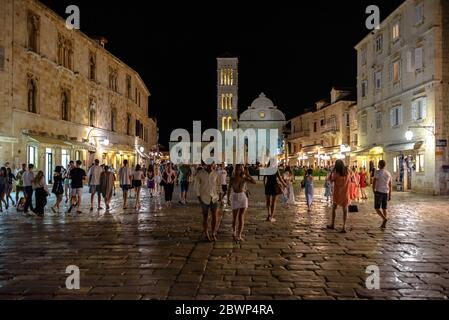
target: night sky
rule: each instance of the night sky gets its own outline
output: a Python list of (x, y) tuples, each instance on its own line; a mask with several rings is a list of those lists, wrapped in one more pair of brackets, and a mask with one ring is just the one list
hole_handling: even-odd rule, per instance
[(382, 20), (401, 4), (403, 0), (288, 1), (212, 1), (208, 4), (197, 1), (120, 1), (46, 0), (42, 2), (65, 18), (65, 7), (71, 4), (79, 5), (81, 13), (81, 30), (89, 36), (100, 35), (108, 39), (107, 49), (134, 69), (141, 75), (150, 91), (150, 115), (157, 117), (160, 130), (160, 143), (166, 145), (171, 131), (176, 128), (191, 129), (193, 120), (203, 120), (203, 128), (216, 127), (216, 57), (228, 53), (239, 58), (239, 113), (243, 112), (262, 91), (290, 118), (300, 114), (304, 109), (312, 107), (316, 101), (328, 97), (332, 86), (356, 86), (356, 52), (354, 47), (368, 32), (365, 26), (367, 5), (379, 5)]

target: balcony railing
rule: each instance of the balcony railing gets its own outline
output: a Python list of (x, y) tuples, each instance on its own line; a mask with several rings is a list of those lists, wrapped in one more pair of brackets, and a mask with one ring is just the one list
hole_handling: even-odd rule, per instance
[(339, 126), (326, 126), (322, 128), (321, 132), (324, 133), (330, 133), (334, 134), (339, 132), (340, 131), (338, 127)]
[(310, 135), (310, 131), (308, 130), (304, 130), (300, 131), (294, 132), (288, 136), (290, 140), (297, 139), (307, 137), (311, 136)]

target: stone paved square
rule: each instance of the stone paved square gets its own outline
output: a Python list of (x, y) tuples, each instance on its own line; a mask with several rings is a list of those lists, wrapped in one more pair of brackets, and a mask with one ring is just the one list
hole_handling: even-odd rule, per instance
[[(246, 300), (295, 299), (447, 299), (449, 295), (449, 223), (448, 198), (417, 195), (409, 193), (394, 193), (390, 213), (391, 220), (385, 232), (379, 228), (381, 221), (372, 208), (372, 200), (359, 205), (360, 213), (350, 214), (349, 226), (350, 232), (346, 234), (326, 230), (330, 209), (322, 197), (323, 189), (317, 187), (313, 214), (307, 214), (304, 196), (296, 185), (297, 206), (288, 208), (278, 205), (277, 223), (266, 222), (263, 187), (259, 184), (251, 187), (250, 209), (247, 214), (244, 243), (233, 243), (231, 230), (232, 216), (230, 211), (224, 210), (217, 243), (200, 242), (201, 226), (200, 209), (192, 195), (186, 208), (177, 204), (171, 209), (160, 209), (160, 200), (149, 198), (147, 190), (142, 190), (143, 208), (137, 213), (132, 209), (122, 211), (121, 192), (116, 195), (111, 212), (88, 212), (88, 195), (84, 194), (83, 215), (46, 213), (43, 219), (16, 213), (14, 208), (0, 215), (0, 299), (164, 299)], [(81, 290), (67, 290), (64, 285), (68, 275), (65, 271), (68, 265), (77, 265), (81, 271)], [(380, 269), (380, 290), (367, 290), (365, 283), (367, 277), (366, 268), (376, 264)], [(338, 213), (337, 227), (341, 222), (341, 213)]]

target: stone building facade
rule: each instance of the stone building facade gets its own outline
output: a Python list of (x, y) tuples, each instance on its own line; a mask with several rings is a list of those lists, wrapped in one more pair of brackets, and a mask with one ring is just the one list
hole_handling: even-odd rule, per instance
[(368, 166), (373, 166), (381, 159), (387, 160), (387, 169), (393, 173), (399, 190), (409, 190), (436, 195), (449, 193), (449, 156), (447, 146), (449, 131), (449, 0), (407, 0), (382, 22), (379, 29), (369, 33), (356, 47), (358, 54), (358, 99), (359, 141), (358, 160)]
[(65, 25), (65, 20), (36, 0), (0, 0), (0, 153), (0, 163), (7, 161), (16, 166), (22, 163), (33, 163), (50, 177), (55, 165), (66, 166), (68, 160), (82, 160), (87, 167), (96, 157), (103, 163), (117, 167), (126, 158), (133, 164), (145, 161), (152, 146), (157, 145), (157, 122), (148, 117), (148, 103), (149, 91), (137, 72), (104, 49), (105, 39), (93, 40), (78, 30), (68, 30)]
[(334, 87), (331, 91), (331, 98), (330, 102), (323, 100), (318, 101), (312, 111), (307, 112), (290, 120), (291, 126), (291, 133), (288, 138), (289, 152), (290, 156), (288, 162), (290, 165), (322, 167), (329, 166), (337, 159), (344, 159), (347, 165), (354, 165), (351, 152), (357, 150), (357, 120), (355, 117), (356, 106), (355, 97), (351, 89)]

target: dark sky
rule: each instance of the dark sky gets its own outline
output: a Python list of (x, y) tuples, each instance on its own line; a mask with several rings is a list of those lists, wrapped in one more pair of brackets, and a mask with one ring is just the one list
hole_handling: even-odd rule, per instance
[(239, 112), (243, 112), (262, 91), (290, 118), (297, 115), (320, 99), (328, 98), (332, 85), (356, 86), (356, 53), (353, 48), (368, 32), (365, 26), (366, 15), (365, 10), (368, 5), (374, 4), (379, 6), (382, 20), (401, 4), (404, 0), (342, 0), (334, 1), (326, 0), (281, 2), (243, 1), (152, 1), (132, 0), (124, 1), (88, 0), (42, 0), (46, 5), (65, 18), (65, 7), (73, 3), (81, 8), (81, 30), (88, 35), (102, 35), (109, 39), (108, 50), (140, 73), (151, 93), (150, 102), (150, 114), (157, 117), (160, 130), (160, 143), (167, 145), (170, 132), (177, 127), (191, 130), (193, 120), (203, 120), (203, 128), (216, 127), (216, 57), (228, 52), (239, 58)]

